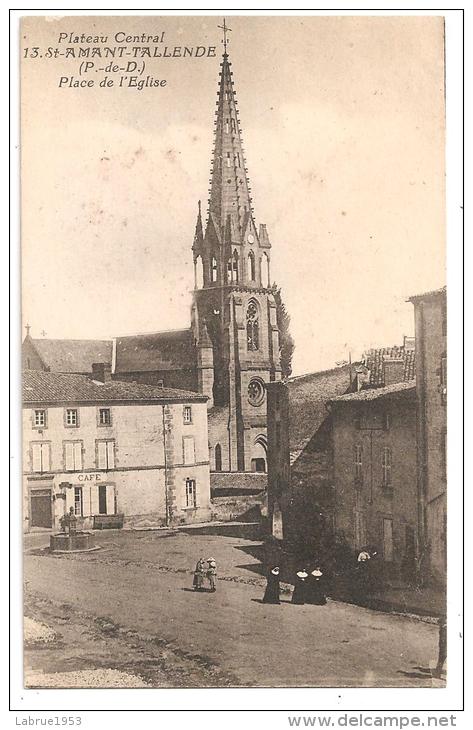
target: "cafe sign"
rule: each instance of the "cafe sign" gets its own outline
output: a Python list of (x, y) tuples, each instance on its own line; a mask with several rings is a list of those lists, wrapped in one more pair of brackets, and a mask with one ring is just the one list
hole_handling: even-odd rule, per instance
[(101, 481), (102, 474), (98, 473), (82, 473), (77, 475), (77, 480), (80, 482), (96, 482)]

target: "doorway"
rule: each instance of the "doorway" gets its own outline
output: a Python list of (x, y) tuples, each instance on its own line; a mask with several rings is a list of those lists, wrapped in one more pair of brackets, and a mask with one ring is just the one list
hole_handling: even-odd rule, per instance
[(36, 489), (31, 491), (30, 496), (31, 511), (30, 518), (30, 527), (52, 528), (52, 512), (51, 489)]
[(103, 515), (107, 515), (107, 485), (100, 484), (98, 488), (99, 506), (99, 514)]

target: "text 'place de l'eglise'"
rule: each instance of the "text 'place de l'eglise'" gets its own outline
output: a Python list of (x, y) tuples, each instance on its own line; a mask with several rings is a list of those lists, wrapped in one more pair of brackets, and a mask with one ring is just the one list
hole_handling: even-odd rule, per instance
[(355, 362), (346, 362), (330, 369), (294, 377), (281, 364), (283, 308), (280, 293), (271, 278), (271, 244), (266, 225), (255, 220), (232, 68), (225, 46), (219, 80), (207, 215), (199, 203), (192, 245), (195, 279), (189, 328), (96, 340), (46, 339), (28, 331), (22, 345), (23, 389), (23, 511), (25, 532), (60, 528), (62, 518), (72, 511), (82, 529), (159, 527), (249, 519), (259, 523), (270, 555), (285, 556), (289, 570), (316, 555), (370, 552), (391, 581), (444, 587), (446, 578), (446, 288), (411, 296), (413, 328), (400, 342), (367, 351)]

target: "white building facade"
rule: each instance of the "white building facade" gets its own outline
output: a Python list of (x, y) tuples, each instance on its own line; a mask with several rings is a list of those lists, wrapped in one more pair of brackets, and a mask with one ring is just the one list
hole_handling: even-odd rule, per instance
[(24, 522), (26, 531), (38, 528), (60, 529), (60, 519), (72, 506), (80, 527), (87, 529), (122, 524), (126, 526), (143, 523), (163, 525), (207, 521), (210, 517), (210, 483), (206, 397), (195, 393), (134, 383), (102, 382), (85, 376), (26, 370), (23, 377), (23, 450)]

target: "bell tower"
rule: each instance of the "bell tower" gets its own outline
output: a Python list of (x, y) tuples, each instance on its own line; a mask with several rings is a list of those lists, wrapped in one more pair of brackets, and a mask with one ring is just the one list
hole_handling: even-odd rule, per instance
[[(208, 371), (209, 355), (201, 343), (212, 350), (212, 376), (203, 377), (201, 390), (209, 395), (213, 406), (209, 413), (209, 432), (212, 469), (227, 471), (265, 471), (266, 437), (266, 403), (265, 382), (280, 380), (279, 334), (277, 325), (276, 308), (270, 276), (270, 260), (271, 246), (265, 224), (256, 227), (246, 160), (243, 147), (238, 105), (227, 47), (229, 29), (223, 21), (224, 45), (214, 123), (214, 146), (212, 154), (209, 195), (205, 231), (202, 224), (200, 202), (192, 251), (195, 270), (195, 287), (193, 301), (193, 324), (198, 350), (199, 372)], [(215, 449), (218, 456), (212, 461), (212, 453)]]

